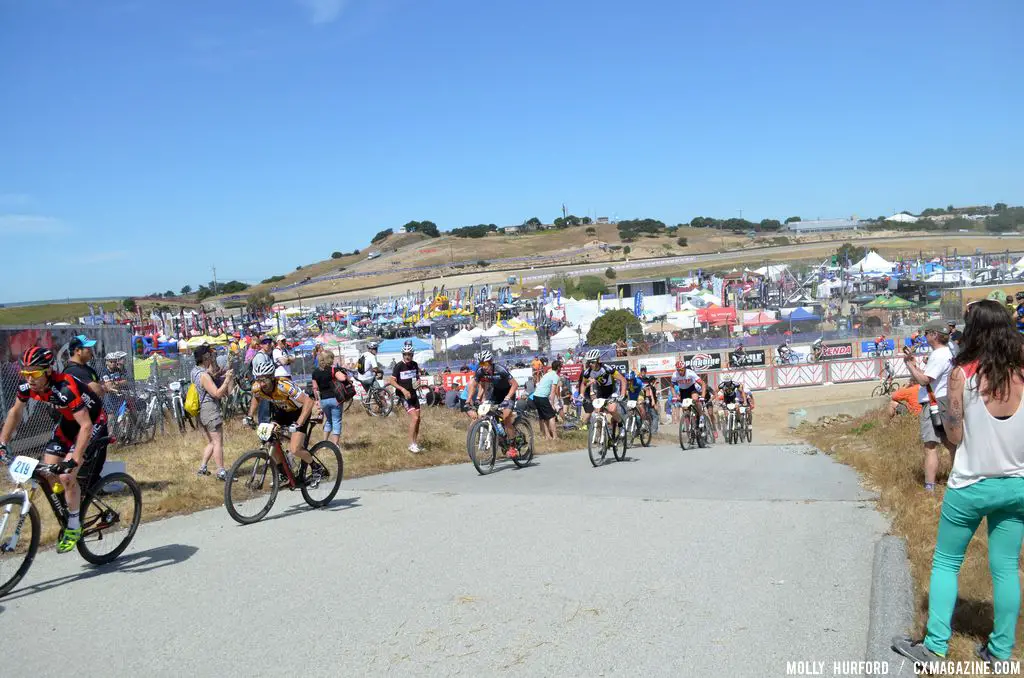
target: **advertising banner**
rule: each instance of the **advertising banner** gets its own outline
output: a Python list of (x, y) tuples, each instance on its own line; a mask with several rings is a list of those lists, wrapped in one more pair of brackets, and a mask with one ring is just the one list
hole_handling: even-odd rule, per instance
[(743, 354), (739, 354), (734, 352), (728, 354), (729, 363), (729, 367), (745, 367), (762, 366), (766, 365), (766, 352), (762, 349), (756, 350), (745, 350)]
[(699, 372), (722, 368), (722, 359), (720, 353), (699, 353), (695, 354), (685, 355), (683, 359), (685, 366)]
[(574, 382), (578, 381), (583, 369), (582, 363), (565, 363), (560, 371), (561, 376), (566, 377), (569, 381)]
[(662, 376), (671, 375), (675, 370), (675, 363), (676, 359), (674, 355), (664, 355), (655, 357), (645, 357), (637, 359), (637, 366), (638, 370), (641, 368), (646, 367), (650, 375), (655, 376)]
[(821, 351), (817, 358), (820, 361), (824, 361), (853, 358), (853, 347), (851, 342), (832, 344), (822, 344)]

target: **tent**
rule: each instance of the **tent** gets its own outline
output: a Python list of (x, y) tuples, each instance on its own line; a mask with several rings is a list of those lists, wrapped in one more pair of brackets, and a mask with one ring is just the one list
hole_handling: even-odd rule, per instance
[(819, 321), (821, 320), (820, 316), (809, 311), (803, 308), (797, 308), (786, 318), (789, 322), (812, 321)]
[(890, 273), (893, 269), (895, 265), (888, 261), (872, 250), (860, 261), (852, 265), (850, 269), (862, 271), (866, 273)]
[(745, 318), (742, 324), (746, 327), (756, 327), (772, 325), (781, 322), (770, 314), (763, 311), (750, 318)]
[(698, 320), (703, 323), (714, 326), (732, 325), (736, 323), (736, 311), (735, 307), (720, 307), (713, 304), (698, 310), (696, 314)]
[(580, 334), (575, 330), (568, 326), (561, 330), (550, 338), (551, 350), (558, 352), (570, 349), (576, 347), (580, 339)]
[(914, 223), (919, 220), (918, 218), (908, 214), (904, 213), (899, 213), (885, 219), (885, 221), (891, 221), (899, 223)]
[(393, 353), (400, 354), (406, 342), (411, 343), (416, 352), (432, 349), (432, 344), (417, 337), (412, 337), (407, 339), (391, 339), (380, 342), (378, 350), (380, 354), (389, 353)]
[(904, 310), (914, 307), (914, 303), (894, 295), (893, 296), (879, 295), (874, 300), (869, 303), (861, 307), (866, 310), (872, 309), (895, 310)]
[(783, 264), (781, 265), (770, 265), (761, 267), (754, 270), (753, 273), (766, 277), (772, 281), (776, 281), (780, 279), (785, 271), (788, 269), (788, 265)]

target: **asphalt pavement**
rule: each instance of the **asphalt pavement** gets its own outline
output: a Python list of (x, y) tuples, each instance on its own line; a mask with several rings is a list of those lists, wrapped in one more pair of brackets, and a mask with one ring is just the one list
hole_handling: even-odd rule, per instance
[(660, 447), (632, 451), (631, 460), (592, 469), (585, 452), (538, 456), (533, 467), (480, 477), (469, 464), (348, 480), (329, 509), (308, 511), (297, 494), (285, 493), (263, 523), (237, 526), (221, 508), (141, 525), (133, 544), (116, 564), (96, 570), (73, 555), (40, 554), (20, 587), (0, 601), (5, 675), (178, 676), (194, 677), (383, 675), (546, 676), (784, 676), (789, 661), (863, 660), (867, 640), (874, 546), (887, 527), (853, 471), (803, 446), (719, 446), (705, 451)]

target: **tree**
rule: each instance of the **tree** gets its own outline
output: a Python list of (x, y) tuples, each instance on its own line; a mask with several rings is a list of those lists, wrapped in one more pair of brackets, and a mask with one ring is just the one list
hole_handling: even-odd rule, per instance
[(176, 295), (170, 290), (169, 290), (164, 293), (164, 297), (173, 297)]
[(481, 238), (487, 235), (488, 233), (497, 231), (496, 225), (492, 224), (488, 225), (484, 224), (480, 224), (473, 226), (469, 226), (452, 229), (450, 233), (456, 237), (477, 238)]
[(542, 224), (541, 220), (536, 217), (532, 217), (524, 222), (524, 225), (529, 226), (541, 226)]
[(801, 217), (797, 216), (792, 216), (790, 217), (789, 217), (785, 220), (785, 224), (788, 224), (796, 222), (800, 222), (802, 221)]
[(687, 247), (688, 245), (688, 241), (686, 237), (679, 237), (676, 242), (678, 246), (683, 247)]
[(615, 279), (617, 275), (615, 271), (612, 267), (608, 267), (605, 272), (605, 276), (610, 279)]
[(193, 291), (190, 285), (186, 285), (181, 288), (180, 294), (183, 296), (189, 294)]
[(427, 220), (425, 221), (411, 221), (405, 224), (403, 228), (410, 233), (421, 233), (430, 237), (439, 237), (440, 233), (437, 226), (431, 221)]
[(999, 213), (1007, 210), (1007, 203), (997, 202), (993, 207), (993, 212)]
[(588, 227), (585, 232), (586, 235), (596, 235), (597, 232), (595, 228), (591, 227)]
[(581, 224), (586, 225), (588, 225), (592, 223), (592, 221), (590, 217), (583, 217), (581, 220)]
[(621, 340), (625, 340), (629, 336), (637, 336), (642, 332), (640, 323), (631, 311), (623, 309), (608, 311), (594, 320), (587, 334), (587, 344), (611, 344)]
[(843, 266), (848, 259), (851, 264), (857, 262), (863, 259), (866, 255), (866, 249), (861, 246), (855, 246), (849, 242), (845, 243), (836, 250), (836, 261)]
[(136, 302), (134, 298), (129, 297), (122, 300), (122, 306), (125, 311), (132, 313), (136, 312), (137, 308)]
[(267, 291), (258, 291), (249, 294), (246, 301), (246, 308), (252, 313), (258, 313), (268, 311), (273, 305), (276, 299)]
[(631, 247), (627, 245), (623, 249), (624, 255), (628, 257), (631, 252)]
[(482, 267), (486, 267), (490, 265), (490, 262), (485, 260), (477, 260), (477, 265)]
[(344, 255), (339, 251), (336, 251), (332, 252), (331, 257), (333, 259), (339, 259), (343, 257)]
[(772, 219), (764, 219), (759, 223), (760, 230), (765, 231), (777, 231), (782, 228), (782, 224), (778, 220)]
[(272, 284), (284, 280), (285, 276), (280, 275), (276, 275), (268, 278), (261, 281), (261, 284)]
[(379, 232), (375, 235), (371, 241), (371, 244), (375, 244), (385, 239), (389, 236), (393, 234), (393, 229), (389, 228)]
[(666, 230), (666, 225), (659, 220), (648, 218), (645, 219), (625, 220), (618, 223), (617, 227), (620, 235), (620, 239), (635, 238), (641, 233), (658, 234)]

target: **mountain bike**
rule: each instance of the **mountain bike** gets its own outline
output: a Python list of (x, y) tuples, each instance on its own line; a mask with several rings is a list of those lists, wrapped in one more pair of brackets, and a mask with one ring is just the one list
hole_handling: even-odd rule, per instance
[(379, 376), (375, 376), (368, 388), (357, 381), (364, 389), (361, 401), (368, 415), (374, 417), (387, 417), (392, 413), (397, 397), (392, 386), (385, 386)]
[(735, 444), (741, 442), (746, 438), (748, 443), (752, 441), (752, 433), (749, 420), (747, 407), (739, 405), (736, 403), (729, 403), (725, 405), (726, 411), (726, 417), (724, 434), (726, 443), (731, 444)]
[(635, 440), (639, 439), (640, 444), (644, 447), (649, 447), (651, 443), (653, 414), (649, 408), (646, 411), (646, 416), (641, 417), (637, 401), (631, 399), (627, 405), (627, 413), (625, 423), (625, 442), (627, 447), (632, 446)]
[[(41, 536), (41, 523), (38, 511), (33, 502), (38, 488), (42, 490), (62, 530), (66, 528), (69, 512), (63, 486), (58, 482), (58, 464), (41, 464), (35, 457), (17, 456), (13, 460), (5, 459), (1, 462), (9, 464), (8, 473), (17, 487), (13, 493), (0, 497), (0, 596), (8, 594), (29, 570), (38, 549)], [(136, 481), (128, 474), (119, 472), (100, 477), (94, 466), (100, 460), (94, 459), (85, 463), (79, 471), (79, 479), (83, 486), (80, 511), (82, 535), (77, 545), (78, 552), (89, 564), (100, 565), (113, 561), (125, 550), (133, 538), (141, 519), (141, 491)], [(90, 443), (86, 459), (100, 446), (115, 442), (110, 438), (100, 438)], [(98, 478), (85, 487), (85, 482), (94, 475)]]
[[(610, 448), (616, 461), (625, 461), (627, 441), (624, 428), (620, 429), (619, 425), (607, 420), (612, 415), (605, 409), (610, 399), (599, 398), (592, 401), (593, 411), (590, 417), (588, 436), (588, 455), (593, 466), (598, 467), (605, 463), (608, 450)], [(618, 406), (622, 408), (622, 401), (616, 399)]]
[[(529, 465), (534, 455), (534, 436), (532, 427), (526, 418), (515, 414), (513, 425), (513, 435), (509, 436), (501, 419), (500, 410), (496, 404), (484, 401), (477, 409), (478, 417), (471, 425), (467, 434), (467, 451), (471, 460), (479, 474), (484, 475), (493, 472), (498, 452), (510, 458), (517, 467), (522, 468)], [(516, 450), (514, 455), (509, 454), (510, 449)]]
[(880, 397), (890, 395), (902, 386), (895, 380), (892, 374), (887, 374), (883, 381), (873, 389), (871, 397)]
[(679, 441), (682, 450), (695, 447), (704, 448), (708, 447), (710, 427), (707, 423), (707, 415), (699, 416), (695, 402), (690, 398), (685, 398), (679, 405), (682, 409), (679, 427)]
[(182, 391), (185, 386), (185, 380), (170, 382), (168, 386), (169, 399), (171, 412), (180, 433), (183, 434), (187, 432), (186, 424), (190, 425), (192, 430), (196, 429), (195, 422), (185, 409)]
[(252, 398), (250, 386), (244, 385), (240, 382), (236, 382), (233, 386), (230, 392), (222, 401), (222, 413), (224, 418), (227, 419), (236, 414), (244, 414), (248, 413)]
[(262, 447), (242, 454), (227, 473), (224, 492), (225, 507), (232, 518), (243, 525), (255, 523), (263, 519), (274, 505), (282, 483), (289, 490), (299, 489), (306, 503), (313, 508), (328, 506), (338, 492), (343, 474), (343, 459), (340, 449), (328, 440), (321, 441), (308, 450), (317, 466), (312, 467), (304, 461), (298, 463), (283, 451), (281, 441), (288, 436), (288, 430), (273, 422), (258, 425), (255, 431)]

